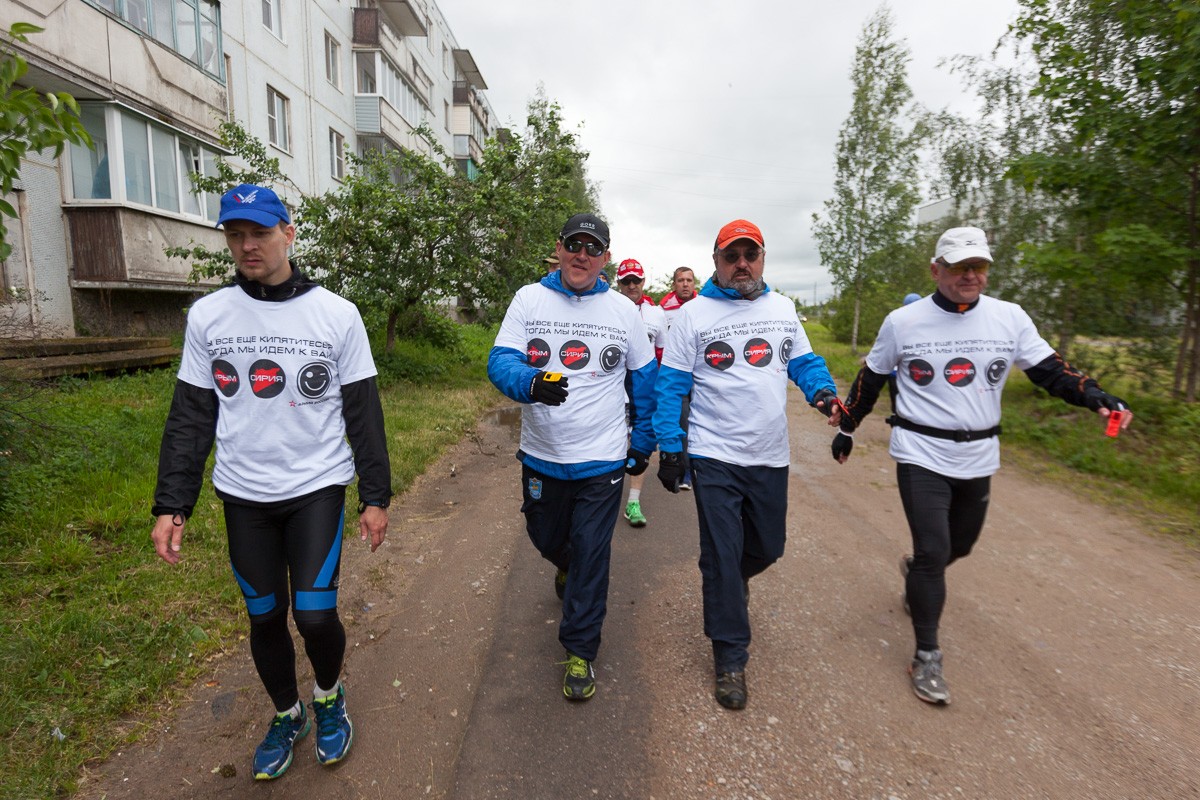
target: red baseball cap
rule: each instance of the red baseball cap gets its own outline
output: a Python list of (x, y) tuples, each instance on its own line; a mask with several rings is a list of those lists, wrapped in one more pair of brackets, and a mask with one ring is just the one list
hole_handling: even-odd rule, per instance
[(715, 249), (723, 249), (736, 240), (745, 238), (754, 242), (761, 247), (765, 246), (761, 230), (754, 224), (741, 218), (728, 223), (720, 230), (715, 243)]
[(615, 278), (619, 281), (626, 277), (632, 276), (644, 280), (644, 271), (642, 265), (634, 259), (627, 259), (619, 263)]

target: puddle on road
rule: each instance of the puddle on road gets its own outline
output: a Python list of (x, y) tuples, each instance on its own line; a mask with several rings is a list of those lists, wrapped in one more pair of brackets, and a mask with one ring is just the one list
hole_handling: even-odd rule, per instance
[(513, 439), (519, 439), (521, 415), (521, 406), (507, 406), (490, 412), (482, 419), (485, 423), (498, 425), (508, 430)]

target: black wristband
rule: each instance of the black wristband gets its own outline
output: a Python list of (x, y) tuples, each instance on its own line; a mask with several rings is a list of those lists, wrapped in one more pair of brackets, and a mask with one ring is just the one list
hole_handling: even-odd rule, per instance
[(386, 510), (390, 505), (390, 499), (382, 502), (378, 501), (373, 501), (361, 500), (358, 506), (358, 513), (361, 515), (368, 506), (372, 506), (379, 507)]

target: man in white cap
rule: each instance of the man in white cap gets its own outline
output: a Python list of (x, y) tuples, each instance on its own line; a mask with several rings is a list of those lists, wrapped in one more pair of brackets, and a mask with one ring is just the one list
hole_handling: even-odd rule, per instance
[(1103, 420), (1119, 411), (1122, 429), (1133, 418), (1123, 401), (1103, 391), (1094, 380), (1072, 367), (1045, 341), (1021, 306), (983, 295), (993, 258), (984, 232), (975, 226), (950, 228), (939, 238), (930, 269), (937, 291), (891, 312), (884, 320), (873, 347), (850, 389), (840, 428), (831, 448), (835, 459), (844, 464), (851, 451), (853, 431), (872, 408), (891, 371), (896, 368), (898, 385), (889, 451), (896, 463), (898, 488), (912, 536), (913, 552), (901, 558), (900, 569), (905, 581), (905, 606), (912, 618), (917, 647), (908, 668), (916, 697), (935, 705), (951, 702), (937, 636), (946, 597), (945, 568), (968, 555), (981, 533), (989, 500), (990, 476), (998, 470), (1002, 389), (1014, 365), (1023, 370), (1032, 382), (1065, 401), (1097, 412)]

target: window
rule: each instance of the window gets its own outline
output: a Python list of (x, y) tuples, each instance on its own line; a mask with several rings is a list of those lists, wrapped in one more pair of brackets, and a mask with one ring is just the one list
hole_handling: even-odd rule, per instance
[(95, 150), (71, 144), (70, 151), (72, 193), (75, 200), (113, 200), (153, 207), (170, 212), (215, 221), (219, 213), (219, 196), (214, 193), (201, 193), (192, 188), (191, 173), (216, 176), (216, 152), (180, 133), (113, 104), (80, 103), (80, 117), (96, 145)]
[(262, 16), (262, 24), (278, 38), (283, 40), (282, 17), (281, 8), (282, 0), (261, 0)]
[(345, 172), (345, 160), (344, 137), (333, 129), (329, 129), (329, 141), (331, 172), (332, 177), (340, 181), (344, 178)]
[(442, 62), (444, 74), (448, 77), (450, 76), (450, 52), (448, 47), (443, 44), (442, 49)]
[[(224, 79), (219, 0), (89, 0), (92, 5), (115, 17), (174, 51), (218, 80)], [(277, 4), (281, 0), (269, 0)]]
[(325, 37), (325, 68), (327, 80), (336, 87), (341, 88), (340, 75), (340, 53), (341, 47), (339, 42), (326, 30)]
[(447, 131), (451, 131), (451, 111), (449, 102), (444, 101), (444, 126)]
[(268, 85), (267, 93), (268, 136), (270, 143), (285, 151), (290, 151), (289, 119), (288, 121), (289, 103), (287, 98)]

